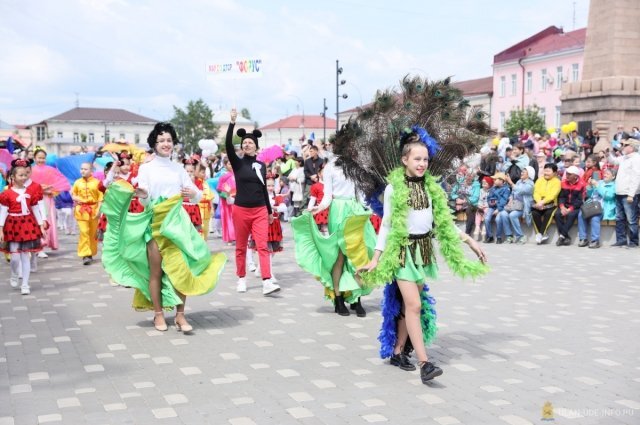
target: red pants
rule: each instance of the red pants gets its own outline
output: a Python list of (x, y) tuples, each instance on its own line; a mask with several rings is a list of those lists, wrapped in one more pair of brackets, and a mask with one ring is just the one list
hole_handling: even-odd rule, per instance
[(248, 239), (250, 234), (255, 242), (259, 257), (260, 268), (262, 279), (267, 279), (271, 278), (271, 271), (270, 256), (267, 245), (269, 222), (267, 207), (259, 207), (247, 208), (233, 205), (232, 215), (236, 238), (236, 272), (238, 277), (245, 277), (246, 273), (246, 254), (248, 243)]

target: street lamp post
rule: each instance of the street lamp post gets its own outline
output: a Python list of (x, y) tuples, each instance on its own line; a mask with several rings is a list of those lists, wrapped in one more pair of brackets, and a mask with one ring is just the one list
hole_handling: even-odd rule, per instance
[(299, 102), (299, 104), (302, 108), (302, 117), (300, 127), (302, 130), (302, 135), (304, 139), (305, 133), (305, 111), (304, 104), (300, 98), (298, 96), (290, 94), (289, 96), (296, 98)]
[[(346, 80), (340, 80), (340, 76), (344, 70), (339, 66), (339, 60), (336, 60), (336, 132), (340, 131), (339, 130), (339, 98), (341, 97), (339, 91), (340, 86), (346, 84)], [(345, 92), (342, 96), (343, 100), (349, 97)]]

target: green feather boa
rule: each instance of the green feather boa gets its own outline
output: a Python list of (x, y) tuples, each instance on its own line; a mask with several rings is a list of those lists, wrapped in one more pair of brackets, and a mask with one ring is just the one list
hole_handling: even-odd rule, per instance
[[(454, 274), (460, 277), (470, 277), (475, 278), (488, 272), (488, 267), (479, 261), (471, 261), (467, 259), (462, 249), (462, 243), (459, 232), (454, 223), (447, 202), (447, 196), (436, 179), (427, 172), (425, 176), (425, 188), (431, 200), (434, 220), (434, 234), (439, 243), (440, 251), (447, 264)], [(378, 286), (393, 281), (395, 272), (400, 266), (400, 247), (408, 244), (408, 230), (407, 219), (410, 207), (407, 202), (409, 195), (409, 189), (404, 181), (405, 173), (403, 167), (398, 167), (390, 173), (387, 180), (393, 186), (391, 222), (391, 227), (387, 240), (386, 247), (380, 258), (378, 265), (374, 270), (362, 273), (362, 279), (366, 285)]]

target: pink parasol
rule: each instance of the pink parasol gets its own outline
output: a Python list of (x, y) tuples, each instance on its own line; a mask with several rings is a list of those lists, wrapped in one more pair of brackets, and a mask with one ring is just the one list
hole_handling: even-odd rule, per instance
[(47, 165), (37, 165), (33, 167), (31, 178), (37, 184), (50, 186), (54, 192), (62, 192), (70, 190), (71, 188), (69, 181), (58, 169)]
[(282, 158), (284, 155), (283, 148), (278, 145), (274, 145), (264, 149), (257, 155), (257, 160), (261, 161), (268, 164), (274, 161), (278, 158)]
[(10, 165), (13, 158), (11, 154), (5, 149), (0, 149), (0, 163), (5, 165), (4, 166), (5, 171), (9, 170), (11, 165)]

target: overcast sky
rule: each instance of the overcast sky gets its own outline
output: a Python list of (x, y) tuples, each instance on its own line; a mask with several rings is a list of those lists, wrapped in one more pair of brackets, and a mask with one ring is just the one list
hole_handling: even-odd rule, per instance
[[(347, 84), (342, 88), (350, 97), (341, 102), (340, 110), (356, 107), (370, 100), (377, 89), (394, 86), (405, 73), (424, 75), (436, 79), (452, 75), (456, 81), (491, 76), (493, 55), (551, 25), (562, 26), (567, 32), (574, 29), (586, 27), (589, 0), (447, 0), (384, 1), (380, 0), (336, 0), (314, 1), (292, 0), (173, 0), (0, 0), (0, 59), (0, 120), (15, 124), (34, 123), (73, 108), (78, 97), (80, 106), (122, 108), (159, 120), (171, 119), (173, 106), (184, 107), (189, 100), (203, 98), (213, 110), (246, 107), (262, 125), (295, 113), (317, 114), (321, 112), (323, 98), (327, 98), (328, 116), (335, 114), (335, 61), (339, 58)], [(228, 81), (206, 79), (205, 63), (256, 57), (262, 60), (264, 75), (261, 79)]]

